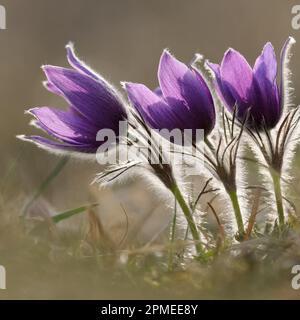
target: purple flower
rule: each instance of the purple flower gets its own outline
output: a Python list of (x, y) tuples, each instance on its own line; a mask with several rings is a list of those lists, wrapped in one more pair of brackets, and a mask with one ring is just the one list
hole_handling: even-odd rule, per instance
[(288, 47), (294, 40), (290, 37), (286, 42), (282, 50), (281, 57), (280, 84), (277, 83), (278, 68), (274, 49), (271, 43), (266, 43), (261, 54), (257, 59), (252, 69), (244, 57), (238, 52), (233, 49), (227, 50), (220, 65), (211, 63), (208, 64), (215, 74), (216, 79), (215, 83), (218, 94), (228, 109), (232, 112), (236, 105), (237, 116), (240, 121), (244, 120), (248, 111), (249, 114), (248, 126), (253, 127), (270, 129), (276, 126), (282, 114), (283, 106), (283, 87), (284, 85), (283, 66)]
[(74, 52), (73, 46), (69, 44), (67, 47), (67, 56), (69, 63), (73, 68), (65, 68), (47, 65), (42, 67), (48, 79), (44, 84), (47, 89), (52, 92), (63, 97), (68, 102), (69, 106), (67, 111), (51, 107), (39, 107), (28, 110), (36, 119), (34, 124), (52, 136), (55, 140), (51, 140), (40, 136), (23, 136), (22, 138), (33, 142), (41, 146), (53, 150), (64, 150), (88, 153), (94, 153), (104, 141), (96, 141), (97, 132), (101, 129), (111, 129), (119, 136), (119, 121), (126, 120), (127, 116), (124, 105), (114, 88), (77, 58)]
[(205, 134), (210, 133), (215, 124), (215, 110), (213, 100), (211, 94), (207, 85), (198, 71), (187, 66), (173, 57), (166, 49), (161, 56), (158, 72), (159, 87), (154, 91), (152, 91), (142, 84), (125, 83), (125, 89), (127, 90), (128, 96), (133, 105), (146, 122), (154, 129), (165, 129), (169, 130), (178, 129), (182, 131), (185, 129), (192, 129), (192, 139), (196, 139), (195, 129), (204, 129)]

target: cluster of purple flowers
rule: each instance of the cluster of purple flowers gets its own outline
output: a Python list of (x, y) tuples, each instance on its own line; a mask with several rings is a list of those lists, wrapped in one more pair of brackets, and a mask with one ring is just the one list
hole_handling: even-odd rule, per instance
[[(63, 97), (69, 103), (69, 109), (65, 111), (51, 107), (43, 107), (33, 108), (28, 111), (36, 118), (35, 124), (56, 139), (52, 140), (37, 136), (29, 136), (25, 138), (52, 149), (70, 150), (87, 153), (94, 153), (102, 142), (96, 141), (97, 132), (101, 129), (106, 128), (113, 129), (117, 135), (119, 121), (126, 120), (128, 116), (126, 105), (114, 87), (87, 66), (75, 55), (72, 45), (67, 45), (67, 58), (72, 68), (65, 68), (53, 66), (42, 66), (47, 78), (45, 84), (46, 88), (52, 92)], [(142, 84), (126, 82), (124, 85), (131, 103), (149, 126), (155, 129), (193, 129), (203, 129), (206, 136), (212, 131), (216, 122), (216, 112), (212, 94), (204, 78), (198, 70), (179, 61), (165, 49), (161, 57), (158, 70), (159, 87), (153, 91)], [(283, 108), (282, 75), (282, 68), (278, 71), (275, 52), (271, 43), (267, 43), (252, 68), (243, 56), (237, 51), (230, 49), (226, 52), (220, 65), (208, 63), (215, 76), (215, 88), (220, 98), (230, 112), (236, 107), (238, 120), (242, 120), (249, 111), (248, 127), (253, 127), (270, 129), (276, 126), (281, 117)], [(293, 39), (289, 38), (282, 50), (281, 61), (283, 60), (287, 45)]]

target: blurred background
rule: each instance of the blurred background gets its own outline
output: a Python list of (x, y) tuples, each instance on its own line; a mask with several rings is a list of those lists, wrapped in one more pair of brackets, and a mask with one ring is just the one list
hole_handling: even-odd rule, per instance
[[(228, 0), (224, 1), (208, 0), (122, 0), (22, 0), (1, 0), (0, 4), (6, 7), (7, 15), (7, 30), (0, 31), (0, 154), (0, 177), (4, 177), (10, 171), (10, 178), (1, 185), (8, 199), (12, 201), (29, 194), (38, 186), (57, 163), (57, 157), (46, 153), (32, 145), (16, 140), (15, 135), (38, 133), (36, 129), (28, 125), (30, 117), (24, 114), (25, 109), (38, 106), (65, 106), (64, 101), (46, 91), (42, 85), (44, 77), (40, 66), (44, 64), (67, 66), (64, 47), (70, 41), (74, 42), (77, 53), (87, 63), (119, 88), (122, 80), (141, 82), (153, 88), (157, 86), (157, 68), (162, 49), (167, 48), (179, 59), (186, 62), (190, 62), (195, 53), (200, 53), (214, 62), (219, 62), (228, 47), (233, 47), (245, 55), (252, 64), (267, 41), (271, 41), (278, 55), (285, 40), (291, 35), (298, 41), (293, 49), (294, 57), (291, 64), (293, 72), (293, 83), (297, 93), (300, 86), (300, 31), (293, 30), (291, 26), (291, 8), (298, 1), (284, 0)], [(89, 201), (91, 191), (86, 187), (100, 169), (94, 164), (75, 161), (68, 164), (65, 169), (49, 187), (44, 194), (47, 203), (58, 211), (79, 206)], [(154, 204), (150, 195), (143, 203)]]

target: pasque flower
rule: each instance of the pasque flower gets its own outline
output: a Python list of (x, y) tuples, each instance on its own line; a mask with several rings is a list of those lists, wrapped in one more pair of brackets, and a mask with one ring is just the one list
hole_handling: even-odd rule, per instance
[[(215, 110), (212, 96), (207, 85), (201, 75), (197, 70), (188, 67), (184, 64), (173, 57), (169, 52), (165, 50), (162, 55), (160, 60), (158, 72), (159, 87), (153, 91), (149, 89), (143, 84), (129, 83), (123, 83), (129, 98), (140, 117), (142, 117), (146, 124), (154, 129), (171, 131), (177, 129), (184, 133), (186, 129), (192, 129), (191, 137), (194, 143), (198, 137), (196, 129), (203, 129), (205, 134), (209, 134), (215, 125)], [(200, 256), (203, 252), (199, 232), (190, 207), (186, 202), (174, 178), (172, 166), (159, 164), (151, 166), (159, 177), (167, 177), (162, 179), (166, 185), (173, 194), (180, 206), (185, 216), (195, 243), (196, 249)], [(163, 158), (163, 153), (159, 158)]]
[[(248, 63), (242, 55), (233, 49), (229, 49), (225, 54), (221, 65), (208, 63), (209, 67), (214, 71), (216, 78), (216, 89), (227, 108), (231, 111), (236, 110), (236, 114), (240, 121), (247, 120), (246, 127), (248, 134), (252, 141), (253, 146), (257, 147), (264, 159), (265, 165), (269, 170), (273, 183), (278, 215), (278, 223), (282, 231), (285, 223), (285, 212), (281, 185), (282, 171), (285, 154), (299, 120), (297, 118), (297, 109), (293, 109), (287, 110), (289, 95), (288, 77), (289, 73), (288, 66), (290, 47), (296, 41), (289, 36), (282, 49), (280, 59), (280, 68), (278, 68), (275, 52), (271, 43), (266, 43), (261, 54), (257, 59), (252, 69)], [(270, 135), (270, 130), (278, 124), (278, 126)], [(285, 107), (286, 115), (282, 116)]]
[[(227, 50), (220, 65), (212, 63), (207, 64), (214, 72), (216, 79), (215, 83), (217, 91), (221, 99), (229, 110), (233, 111), (236, 106), (237, 116), (241, 122), (244, 120), (247, 113), (249, 113), (248, 126), (251, 127), (270, 129), (276, 126), (282, 114), (283, 108), (283, 95), (284, 79), (282, 62), (279, 72), (273, 45), (268, 42), (264, 47), (261, 54), (256, 60), (253, 69), (243, 56), (238, 52), (231, 48)], [(286, 53), (286, 48), (293, 39), (289, 38), (282, 50), (281, 55), (281, 63)], [(279, 74), (279, 81), (276, 80)]]
[(33, 108), (27, 111), (36, 118), (35, 125), (42, 129), (55, 139), (54, 140), (38, 136), (23, 136), (22, 138), (33, 142), (43, 147), (49, 148), (53, 150), (64, 150), (88, 153), (93, 153), (104, 141), (96, 141), (97, 132), (101, 129), (112, 129), (118, 136), (119, 132), (119, 121), (125, 120), (127, 116), (124, 105), (114, 88), (82, 62), (75, 54), (73, 47), (70, 43), (67, 47), (67, 55), (68, 61), (72, 68), (65, 68), (47, 65), (42, 67), (46, 75), (47, 80), (44, 84), (47, 89), (52, 92), (63, 97), (68, 102), (69, 107), (66, 111), (56, 108), (46, 106), (42, 107)]
[(212, 96), (207, 85), (199, 72), (193, 68), (190, 68), (176, 59), (165, 49), (161, 57), (158, 72), (159, 88), (154, 91), (150, 90), (144, 84), (130, 83), (125, 83), (124, 86), (133, 105), (138, 112), (151, 127), (155, 129), (165, 129), (169, 130), (178, 129), (182, 131), (185, 129), (192, 129), (192, 140), (196, 141), (196, 129), (203, 129), (205, 134), (209, 134), (215, 125), (215, 110)]

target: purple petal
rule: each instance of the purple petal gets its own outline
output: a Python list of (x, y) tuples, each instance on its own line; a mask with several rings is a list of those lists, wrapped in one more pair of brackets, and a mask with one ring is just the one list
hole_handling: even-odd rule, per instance
[(81, 60), (79, 59), (75, 53), (73, 44), (71, 43), (70, 43), (66, 46), (67, 52), (67, 58), (70, 65), (75, 69), (91, 77), (96, 80), (99, 80), (100, 76), (99, 76), (90, 68)]
[(178, 100), (184, 100), (181, 93), (182, 91), (181, 83), (186, 75), (191, 72), (187, 66), (173, 57), (168, 51), (164, 50), (160, 60), (158, 72), (158, 76), (160, 87), (165, 98), (172, 98)]
[(195, 80), (191, 83), (194, 83), (194, 87), (191, 85), (190, 87), (188, 84), (184, 85), (185, 91), (185, 96), (187, 101), (189, 105), (189, 109), (196, 115), (194, 120), (199, 124), (194, 127), (196, 128), (205, 130), (207, 135), (212, 129), (215, 125), (215, 119), (216, 117), (214, 103), (210, 90), (207, 85), (202, 76), (196, 69), (191, 70), (195, 76)]
[(55, 85), (48, 81), (44, 81), (43, 84), (44, 86), (48, 91), (57, 95), (62, 95), (62, 93)]
[(221, 75), (220, 70), (220, 65), (213, 63), (207, 62), (208, 67), (214, 72), (215, 76), (215, 78), (214, 85), (217, 93), (220, 98), (225, 104), (230, 111), (234, 105), (236, 101), (236, 100), (232, 95), (229, 89), (227, 88), (225, 83), (222, 83)]
[(271, 43), (267, 43), (264, 47), (262, 52), (261, 54), (256, 60), (253, 70), (254, 75), (256, 78), (258, 82), (267, 80), (268, 81), (272, 84), (275, 82), (277, 74), (277, 64), (275, 52), (273, 47)]
[(70, 43), (66, 46), (67, 52), (67, 58), (70, 65), (76, 70), (88, 76), (89, 76), (95, 80), (113, 94), (118, 101), (119, 99), (114, 92), (114, 88), (102, 77), (98, 74), (91, 68), (88, 66), (81, 60), (78, 57), (75, 53), (74, 47), (72, 43)]
[(110, 88), (94, 80), (90, 77), (80, 73), (78, 71), (59, 67), (49, 66), (45, 66), (44, 69), (49, 82), (59, 89), (70, 104), (84, 117), (99, 128), (109, 128), (114, 129), (118, 126), (118, 122), (126, 117), (126, 112), (121, 102), (116, 95), (112, 92)]
[(95, 143), (96, 139), (97, 131), (97, 127), (93, 126), (82, 119), (77, 115), (71, 109), (67, 112), (58, 109), (46, 107), (40, 107), (38, 108), (34, 108), (28, 111), (35, 116), (38, 121), (37, 124), (51, 135), (63, 141), (77, 144), (78, 143)]
[(158, 86), (153, 92), (160, 97), (162, 97), (163, 96), (161, 88)]
[(253, 78), (253, 74), (252, 70), (250, 66), (244, 57), (238, 52), (230, 48), (225, 54), (222, 62), (220, 70), (222, 82), (224, 86), (225, 90), (229, 90), (229, 91), (234, 98), (240, 105), (245, 104), (251, 103), (251, 90)]
[[(184, 125), (186, 129), (188, 125), (195, 129), (203, 129), (210, 131), (214, 125), (215, 119), (215, 113), (213, 100), (209, 89), (200, 73), (194, 69), (190, 69), (184, 64), (177, 60), (166, 51), (164, 51), (160, 62), (158, 74), (161, 89), (166, 100), (173, 108), (179, 119), (185, 121)], [(189, 113), (186, 117), (185, 113)]]
[[(276, 57), (273, 46), (269, 43), (267, 43), (264, 48), (261, 55), (256, 60), (253, 72), (254, 72), (253, 94), (255, 95), (255, 103), (252, 112), (255, 118), (263, 118), (266, 123), (267, 127), (271, 128), (275, 126), (279, 119), (281, 114), (281, 110), (279, 102), (279, 98), (278, 89), (276, 81), (277, 71), (277, 64)], [(260, 119), (256, 119), (257, 122)]]
[(39, 136), (32, 135), (30, 136), (25, 136), (19, 137), (23, 140), (32, 142), (42, 147), (47, 149), (54, 150), (69, 151), (67, 152), (74, 151), (88, 153), (93, 153), (98, 150), (97, 149), (98, 147), (93, 145), (87, 144), (76, 145), (72, 144), (62, 143), (58, 142)]
[(172, 110), (168, 104), (164, 102), (161, 98), (145, 86), (142, 84), (129, 83), (125, 83), (125, 88), (127, 92), (129, 98), (133, 105), (141, 115), (144, 119), (152, 128), (159, 129), (166, 129), (171, 130), (178, 127), (178, 121)]

